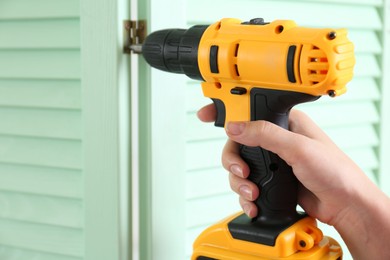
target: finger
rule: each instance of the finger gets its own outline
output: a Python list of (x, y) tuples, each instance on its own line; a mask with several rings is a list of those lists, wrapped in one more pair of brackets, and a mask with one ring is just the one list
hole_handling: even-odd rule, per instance
[(222, 164), (225, 169), (239, 177), (243, 178), (247, 178), (249, 175), (249, 168), (245, 161), (240, 157), (239, 152), (239, 144), (229, 139), (225, 145), (222, 155)]
[(239, 202), (241, 206), (241, 207), (245, 213), (249, 218), (253, 218), (257, 216), (258, 212), (258, 210), (256, 206), (253, 202), (247, 200), (242, 197), (239, 198)]
[(258, 198), (259, 194), (259, 190), (257, 186), (252, 182), (247, 179), (241, 178), (231, 173), (229, 175), (229, 180), (231, 188), (231, 189), (242, 197), (249, 201), (253, 201)]
[(209, 104), (200, 109), (197, 113), (198, 118), (202, 121), (205, 122), (214, 122), (216, 119), (217, 112), (214, 104)]
[(296, 110), (291, 110), (289, 118), (289, 127), (290, 131), (306, 136), (310, 138), (324, 142), (332, 142), (331, 140), (323, 130), (309, 117), (304, 113), (302, 111)]
[(236, 142), (249, 146), (258, 146), (277, 154), (291, 166), (308, 158), (313, 149), (317, 147), (313, 145), (313, 141), (307, 137), (287, 130), (267, 121), (254, 121), (250, 122), (227, 122), (226, 132), (230, 139)]
[[(321, 216), (321, 212), (320, 207), (321, 209), (321, 202), (318, 198), (313, 192), (306, 188), (301, 184), (298, 190), (298, 203), (306, 213), (313, 217), (317, 218)], [(330, 216), (330, 214), (328, 213), (324, 215), (326, 215)], [(326, 219), (322, 218), (320, 219), (323, 221)], [(329, 221), (324, 221), (327, 222)]]

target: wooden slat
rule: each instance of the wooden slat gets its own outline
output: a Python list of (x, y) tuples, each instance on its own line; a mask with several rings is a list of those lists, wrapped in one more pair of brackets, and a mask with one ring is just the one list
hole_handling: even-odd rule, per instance
[(83, 258), (79, 257), (74, 257), (55, 254), (40, 252), (39, 251), (27, 250), (6, 246), (1, 245), (0, 248), (0, 259), (9, 260), (24, 260), (29, 259), (34, 260), (32, 259), (47, 260), (83, 260)]
[(189, 112), (194, 112), (201, 108), (203, 106), (212, 103), (211, 99), (204, 96), (202, 90), (200, 81), (198, 81), (190, 80), (186, 82), (185, 90), (186, 97), (185, 95), (186, 101), (186, 111)]
[(0, 50), (0, 78), (17, 78), (40, 79), (80, 79), (80, 50)]
[(17, 220), (26, 222), (59, 226), (74, 228), (83, 228), (83, 209), (81, 200), (37, 195), (13, 192), (3, 191), (0, 190), (0, 218)]
[(84, 253), (83, 246), (84, 246), (83, 235), (83, 231), (79, 229), (66, 228), (62, 227), (37, 224), (5, 219), (0, 219), (0, 244), (13, 247), (18, 247), (24, 249), (33, 250), (51, 253), (73, 256), (82, 257)]
[[(231, 192), (230, 193), (224, 194), (220, 196), (215, 196), (207, 198), (207, 200), (201, 199), (197, 199), (188, 201), (186, 209), (187, 223), (186, 221), (187, 228), (210, 224), (215, 222), (228, 216), (236, 212), (241, 210), (238, 201), (238, 197), (235, 193)], [(199, 212), (203, 212), (208, 214), (199, 214)]]
[(214, 126), (214, 123), (204, 123), (199, 120), (195, 114), (196, 113), (189, 113), (187, 116), (187, 121), (186, 125), (187, 129), (187, 140), (190, 142), (205, 140), (210, 139), (216, 139), (226, 138), (226, 133), (224, 129), (223, 128)]
[(380, 77), (382, 72), (377, 60), (375, 56), (370, 54), (357, 54), (356, 57), (356, 63), (354, 69), (354, 75), (358, 77)]
[[(381, 95), (379, 91), (379, 87), (375, 77), (368, 76), (366, 77), (355, 76), (347, 85), (347, 92), (344, 94), (335, 98), (331, 98), (325, 95), (320, 98), (314, 102), (307, 104), (316, 106), (321, 105), (332, 106), (333, 104), (348, 103), (372, 102), (376, 102), (381, 99)], [(308, 105), (306, 104), (296, 106), (296, 108), (302, 106)]]
[(360, 102), (346, 102), (342, 103), (340, 102), (332, 104), (323, 105), (319, 105), (315, 103), (310, 103), (301, 105), (297, 108), (303, 111), (307, 114), (321, 127), (325, 128), (337, 126), (345, 126), (357, 124), (373, 124), (379, 122), (379, 115), (374, 103), (369, 101), (362, 101)]
[(186, 159), (186, 168), (188, 171), (195, 170), (211, 168), (217, 167), (221, 165), (221, 158), (222, 150), (225, 144), (225, 139), (215, 139), (217, 140), (212, 140), (201, 142), (193, 142), (187, 144)]
[(348, 150), (345, 151), (347, 155), (351, 156), (350, 157), (360, 168), (370, 170), (374, 170), (378, 169), (379, 161), (378, 163), (378, 158), (376, 154), (376, 149), (372, 148), (363, 147), (358, 149)]
[(70, 170), (57, 168), (41, 167), (8, 164), (0, 163), (0, 190), (5, 190), (10, 191), (27, 193), (72, 198), (76, 198), (81, 199), (83, 195), (83, 185), (82, 172), (79, 170)]
[(0, 79), (0, 106), (25, 107), (50, 108), (77, 109), (81, 109), (81, 91), (80, 80), (24, 80), (16, 79), (12, 80)]
[[(361, 5), (378, 6), (378, 7), (382, 6), (383, 2), (383, 0), (298, 0), (301, 2), (308, 2), (325, 4), (332, 3), (337, 9), (338, 5), (350, 4), (357, 5)], [(285, 0), (275, 0), (278, 1), (287, 1)]]
[[(363, 171), (368, 178), (380, 188), (379, 178), (378, 178), (377, 174), (379, 166), (378, 165), (375, 169), (363, 169)], [(379, 165), (379, 161), (378, 164)]]
[(355, 147), (375, 147), (379, 145), (379, 139), (375, 129), (373, 125), (369, 124), (361, 124), (357, 125), (338, 127), (328, 129), (324, 129), (325, 131), (340, 148), (341, 146), (344, 150), (348, 149), (352, 149)]
[(64, 110), (21, 108), (0, 108), (0, 116), (1, 120), (0, 127), (0, 134), (19, 135), (23, 136), (56, 138), (67, 139), (81, 139), (81, 112), (77, 110)]
[(196, 171), (191, 172), (187, 172), (186, 177), (186, 199), (190, 199), (209, 196), (219, 195), (230, 191), (230, 187), (228, 181), (228, 175), (227, 171), (220, 166), (216, 168)]
[(67, 48), (65, 49), (74, 48), (79, 48), (80, 44), (79, 19), (58, 19), (54, 20), (24, 20), (0, 21), (0, 49), (19, 49), (24, 48), (28, 49), (37, 48)]
[[(214, 0), (212, 7), (207, 0), (189, 0), (187, 7), (188, 12), (187, 20), (189, 24), (208, 24), (216, 21), (224, 17), (234, 17), (246, 20), (256, 17), (262, 17), (269, 22), (278, 19), (288, 19), (295, 20), (298, 25), (305, 26), (332, 27), (339, 28), (341, 27), (378, 30), (381, 28), (381, 20), (377, 11), (374, 6), (348, 5), (338, 5), (336, 9), (333, 3), (316, 3), (292, 1), (261, 1), (243, 0), (238, 3), (236, 1)], [(221, 17), (221, 13), (216, 11), (222, 6), (224, 7), (223, 17)], [(356, 17), (365, 17), (365, 19), (356, 19)], [(202, 8), (207, 5), (209, 8)]]
[(81, 169), (82, 162), (81, 149), (81, 142), (74, 140), (68, 140), (31, 138), (27, 138), (7, 136), (0, 136), (0, 162), (20, 164), (40, 166), (54, 167), (76, 169)]
[(361, 77), (355, 76), (352, 81), (347, 84), (347, 92), (344, 94), (336, 98), (331, 98), (325, 97), (321, 98), (318, 102), (325, 102), (330, 104), (338, 102), (360, 102), (364, 100), (367, 101), (375, 102), (380, 100), (380, 96), (378, 84), (374, 77)]
[(0, 3), (0, 20), (11, 19), (41, 19), (60, 18), (79, 17), (79, 0), (69, 0), (65, 1), (59, 0), (36, 0), (32, 1), (26, 0), (2, 0)]
[(354, 44), (355, 48), (355, 53), (371, 53), (380, 54), (382, 50), (382, 48), (379, 38), (378, 40), (378, 36), (374, 31), (370, 30), (350, 29), (348, 27), (348, 37), (350, 41)]

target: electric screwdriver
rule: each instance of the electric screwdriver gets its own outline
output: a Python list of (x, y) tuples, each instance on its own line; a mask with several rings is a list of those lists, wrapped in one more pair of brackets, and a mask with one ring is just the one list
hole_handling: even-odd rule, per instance
[[(158, 31), (148, 35), (142, 46), (142, 53), (145, 59), (152, 67), (169, 72), (185, 74), (191, 78), (202, 81), (203, 94), (212, 99), (217, 111), (215, 125), (221, 127), (230, 121), (244, 121), (267, 120), (288, 130), (288, 119), (291, 108), (298, 104), (317, 100), (321, 95), (337, 96), (343, 94), (346, 90), (345, 84), (352, 79), (355, 61), (353, 44), (348, 40), (346, 29), (324, 29), (299, 27), (292, 20), (276, 20), (270, 23), (259, 17), (246, 22), (235, 19), (226, 18), (211, 25), (197, 25), (187, 29), (170, 29)], [(340, 246), (334, 239), (324, 236), (313, 218), (296, 210), (298, 182), (289, 165), (277, 155), (260, 147), (251, 147), (240, 145), (240, 154), (250, 168), (249, 179), (259, 187), (260, 197), (254, 202), (258, 208), (258, 215), (252, 220), (242, 213), (238, 213), (205, 230), (194, 243), (192, 260), (230, 259), (342, 259), (342, 252)]]

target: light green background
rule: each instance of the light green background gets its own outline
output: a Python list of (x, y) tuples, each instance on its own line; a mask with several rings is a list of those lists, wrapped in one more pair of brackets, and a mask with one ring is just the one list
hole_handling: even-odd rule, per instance
[[(189, 259), (193, 239), (207, 226), (239, 209), (236, 196), (230, 191), (225, 172), (220, 165), (221, 150), (225, 141), (223, 130), (197, 121), (195, 113), (199, 107), (210, 102), (202, 94), (199, 84), (181, 75), (172, 75), (149, 69), (141, 58), (136, 67), (130, 67), (130, 57), (122, 54), (122, 21), (130, 17), (130, 2), (125, 0), (32, 0), (0, 0), (0, 259), (9, 260), (106, 260), (127, 259), (140, 248), (141, 259), (172, 260)], [(195, 0), (145, 1), (139, 0), (137, 14), (147, 21), (149, 31), (165, 28), (188, 27), (195, 24), (209, 24), (223, 17), (235, 17), (245, 20), (255, 17), (263, 17), (269, 21), (277, 19), (292, 19), (302, 26), (331, 27), (348, 27), (350, 39), (355, 43), (357, 61), (354, 80), (348, 85), (348, 93), (336, 99), (325, 97), (315, 103), (301, 106), (365, 171), (384, 190), (390, 195), (389, 162), (387, 158), (390, 150), (389, 127), (390, 100), (388, 71), (389, 67), (389, 14), (390, 2), (386, 0), (275, 0)], [(138, 185), (139, 194), (131, 199), (131, 185)], [(131, 228), (132, 214), (139, 214), (140, 218), (135, 227)], [(322, 227), (324, 233), (337, 236), (331, 228)], [(136, 73), (139, 80), (130, 88), (130, 80)], [(138, 200), (140, 207), (131, 207), (131, 200)], [(139, 182), (131, 182), (130, 174), (138, 176)], [(131, 144), (131, 138), (137, 138), (138, 148)], [(131, 116), (137, 114), (140, 120), (131, 120)], [(131, 105), (131, 100), (138, 100), (135, 107)]]

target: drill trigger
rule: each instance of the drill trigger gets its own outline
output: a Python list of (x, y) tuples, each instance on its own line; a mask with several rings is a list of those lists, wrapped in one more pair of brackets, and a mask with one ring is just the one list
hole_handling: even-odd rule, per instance
[(226, 110), (225, 105), (222, 100), (214, 98), (212, 98), (212, 100), (216, 108), (217, 114), (215, 122), (215, 126), (222, 127), (224, 127), (226, 118)]

